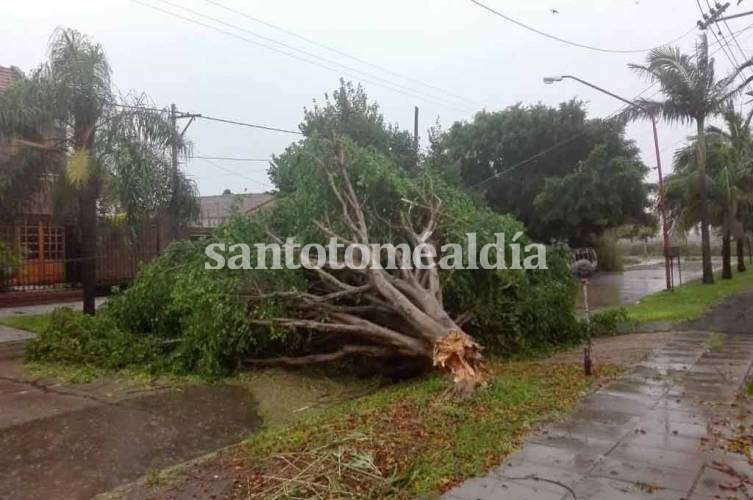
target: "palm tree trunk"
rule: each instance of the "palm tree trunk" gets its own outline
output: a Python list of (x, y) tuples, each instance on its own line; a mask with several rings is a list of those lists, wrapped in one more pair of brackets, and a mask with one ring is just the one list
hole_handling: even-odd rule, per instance
[(80, 188), (79, 197), (79, 230), (81, 241), (81, 250), (80, 273), (83, 295), (83, 310), (85, 314), (95, 315), (96, 279), (96, 224), (97, 212), (96, 203), (97, 199), (95, 186), (89, 180), (85, 185)]
[(732, 279), (731, 262), (731, 234), (728, 228), (725, 228), (724, 230), (722, 242), (722, 256), (723, 262), (722, 275), (722, 279)]
[(737, 268), (738, 272), (745, 272), (746, 268), (744, 260), (744, 243), (745, 241), (743, 237), (736, 237)]
[(79, 229), (81, 253), (80, 258), (80, 273), (82, 288), (83, 312), (88, 315), (94, 315), (95, 311), (97, 254), (97, 202), (99, 194), (99, 182), (95, 175), (91, 157), (94, 143), (94, 124), (84, 123), (75, 124), (75, 143), (78, 150), (84, 151), (89, 154), (88, 177), (79, 188), (78, 198), (79, 204)]
[(701, 235), (702, 239), (702, 283), (707, 284), (713, 284), (714, 282), (711, 253), (707, 196), (706, 165), (706, 146), (704, 124), (704, 118), (699, 118), (696, 120), (697, 128), (698, 150), (697, 159), (699, 178), (700, 202)]

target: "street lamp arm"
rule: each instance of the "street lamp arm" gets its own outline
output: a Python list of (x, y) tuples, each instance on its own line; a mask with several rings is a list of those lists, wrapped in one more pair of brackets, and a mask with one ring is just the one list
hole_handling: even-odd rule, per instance
[(589, 82), (572, 75), (562, 75), (561, 78), (574, 80), (605, 94), (606, 94), (631, 106), (637, 108), (641, 110), (647, 114), (653, 116), (653, 114), (650, 110), (643, 106), (635, 102), (622, 97), (614, 93)]

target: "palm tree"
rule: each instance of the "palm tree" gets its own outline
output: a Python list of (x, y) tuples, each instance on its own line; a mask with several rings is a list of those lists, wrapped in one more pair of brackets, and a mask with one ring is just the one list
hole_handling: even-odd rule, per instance
[[(753, 63), (748, 61), (723, 78), (717, 81), (714, 69), (714, 60), (709, 55), (707, 38), (703, 33), (699, 38), (693, 55), (683, 54), (678, 47), (665, 47), (653, 49), (648, 53), (645, 65), (631, 64), (630, 67), (638, 73), (659, 84), (665, 97), (663, 101), (641, 99), (635, 102), (641, 108), (672, 123), (696, 123), (698, 153), (696, 157), (698, 171), (699, 195), (699, 215), (702, 239), (703, 269), (703, 283), (710, 284), (714, 282), (711, 258), (706, 167), (706, 149), (705, 126), (707, 118), (721, 114), (730, 100), (741, 92), (753, 78), (747, 78), (738, 85), (735, 81), (742, 71)], [(633, 116), (645, 115), (645, 112), (630, 110)]]
[[(106, 202), (102, 193), (111, 193), (110, 185), (120, 169), (133, 164), (147, 165), (146, 171), (160, 170), (154, 167), (164, 162), (165, 152), (174, 140), (182, 152), (187, 146), (171, 125), (167, 114), (154, 112), (140, 105), (141, 99), (130, 99), (131, 103), (123, 106), (112, 91), (111, 70), (102, 47), (75, 30), (58, 28), (52, 35), (46, 61), (27, 78), (18, 78), (0, 99), (0, 134), (13, 143), (17, 152), (7, 161), (21, 171), (33, 165), (36, 169), (30, 178), (38, 181), (40, 172), (65, 172), (64, 180), (75, 193), (77, 205), (77, 220), (81, 252), (80, 276), (83, 290), (84, 312), (93, 315), (96, 283), (97, 224), (98, 212), (105, 209)], [(183, 182), (183, 192), (190, 196), (193, 190), (189, 183)], [(124, 202), (125, 197), (121, 191), (119, 206), (140, 204)], [(179, 189), (170, 182), (170, 189)]]
[[(706, 184), (709, 188), (707, 208), (710, 222), (720, 228), (722, 236), (723, 279), (731, 279), (731, 237), (735, 238), (737, 245), (737, 261), (738, 271), (745, 271), (743, 237), (743, 221), (744, 210), (749, 210), (753, 204), (753, 139), (750, 128), (753, 111), (743, 118), (729, 103), (722, 114), (725, 122), (725, 129), (712, 126), (706, 128), (705, 134), (707, 150), (706, 167)], [(697, 152), (700, 150), (697, 137), (693, 137), (689, 145), (677, 151), (675, 158), (675, 173), (668, 178), (667, 189), (672, 208), (673, 219), (680, 229), (687, 230), (700, 222), (700, 214)]]

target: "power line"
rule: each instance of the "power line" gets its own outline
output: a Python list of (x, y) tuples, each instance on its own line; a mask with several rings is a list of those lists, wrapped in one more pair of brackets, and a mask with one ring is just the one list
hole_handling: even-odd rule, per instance
[[(242, 126), (258, 129), (292, 134), (303, 135), (303, 133), (299, 131), (274, 127), (227, 119), (200, 114), (184, 113), (178, 113), (178, 117), (185, 116), (192, 116), (196, 118), (207, 120)], [(129, 109), (136, 109), (158, 113), (169, 113), (169, 110), (146, 106), (138, 106), (122, 104), (113, 104), (113, 106)]]
[(200, 119), (224, 123), (242, 126), (259, 129), (292, 134), (303, 135), (303, 133), (299, 131), (292, 130), (260, 125), (250, 123), (204, 115), (200, 115)]
[(230, 161), (247, 162), (271, 162), (274, 160), (271, 158), (250, 158), (238, 157), (216, 156), (209, 156), (193, 155), (190, 157), (195, 159), (212, 160)]
[[(728, 53), (728, 45), (726, 40), (720, 29), (719, 36), (713, 28), (711, 30), (712, 34), (717, 42), (719, 43), (721, 48), (731, 65), (735, 68), (739, 66), (739, 64), (735, 58), (733, 54)], [(706, 14), (700, 2), (700, 0), (696, 0), (696, 3), (701, 14), (702, 18), (706, 18)], [(722, 38), (720, 41), (720, 35)]]
[[(333, 64), (351, 72), (350, 76), (375, 85), (380, 86), (412, 98), (416, 98), (433, 104), (451, 107), (466, 112), (470, 111), (470, 108), (464, 108), (454, 103), (439, 101), (423, 94), (419, 91), (414, 90), (380, 77), (322, 57), (312, 53), (255, 33), (250, 30), (234, 25), (183, 6), (178, 5), (167, 0), (156, 0), (174, 7), (189, 12), (198, 17), (210, 20), (214, 22), (295, 51), (292, 53), (262, 42), (257, 41), (193, 18), (187, 17), (175, 12), (152, 5), (139, 0), (130, 0), (133, 2), (146, 7), (177, 18), (187, 22), (201, 26), (235, 38), (250, 44), (256, 45), (308, 64), (316, 66), (341, 75), (346, 73), (339, 69), (334, 68), (327, 64)], [(299, 55), (294, 52), (301, 53), (327, 63), (321, 63)], [(357, 75), (367, 75), (368, 79)]]
[(274, 186), (271, 184), (262, 182), (252, 178), (240, 173), (227, 168), (213, 161), (206, 158), (202, 158), (202, 160), (219, 169), (227, 173), (257, 184), (262, 186), (266, 188), (270, 188), (274, 189)]
[(680, 40), (695, 30), (695, 26), (683, 34), (663, 44), (651, 48), (630, 50), (611, 49), (607, 49), (579, 43), (568, 40), (545, 32), (532, 27), (504, 14), (477, 0), (469, 0), (474, 4), (504, 19), (525, 29), (545, 37), (571, 46), (599, 52), (610, 53), (644, 53), (658, 47), (671, 44)]
[(484, 106), (450, 91), (415, 78), (402, 74), (380, 65), (372, 63), (364, 59), (299, 34), (295, 32), (258, 18), (239, 10), (227, 6), (214, 0), (204, 0), (208, 3), (234, 14), (239, 15), (250, 20), (291, 36), (308, 43), (365, 65), (384, 72), (407, 81), (413, 82), (459, 100), (480, 108)]
[[(749, 60), (744, 50), (740, 44), (726, 19), (721, 19), (725, 26), (737, 48), (743, 58), (744, 62), (745, 61)], [(715, 21), (717, 27), (719, 27), (719, 23), (720, 19), (719, 20), (718, 15)], [(707, 6), (708, 4), (710, 11), (712, 8), (710, 2), (706, 0)], [(731, 53), (732, 51), (731, 47), (730, 49)], [(721, 34), (721, 28), (720, 31)]]
[[(585, 135), (585, 132), (580, 132), (570, 137), (555, 144), (544, 150), (539, 152), (524, 160), (515, 164), (500, 172), (496, 173), (469, 187), (469, 189), (474, 189), (480, 187), (488, 182), (501, 176), (511, 171), (530, 163), (535, 160), (572, 142)], [(619, 115), (630, 107), (626, 105), (620, 107), (602, 120), (607, 121), (612, 119)], [(654, 81), (635, 96), (632, 100), (636, 100), (659, 82)], [(739, 34), (753, 28), (753, 22), (751, 24), (740, 30), (735, 34)], [(660, 93), (662, 89), (658, 89), (647, 98), (650, 99)], [(716, 50), (710, 54), (712, 56), (720, 50), (721, 44)], [(659, 152), (665, 151), (666, 147)], [(682, 141), (677, 141), (674, 145)]]

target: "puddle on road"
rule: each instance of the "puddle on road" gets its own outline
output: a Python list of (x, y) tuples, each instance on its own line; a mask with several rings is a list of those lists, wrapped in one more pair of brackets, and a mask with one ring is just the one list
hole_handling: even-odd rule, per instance
[[(591, 278), (588, 291), (590, 310), (595, 310), (625, 305), (634, 303), (646, 296), (665, 289), (666, 285), (665, 269), (662, 265), (628, 270), (623, 272), (605, 273), (598, 273)], [(692, 261), (682, 263), (682, 279), (683, 283), (699, 278), (701, 274), (700, 262)], [(576, 298), (576, 309), (580, 312), (584, 311), (582, 288), (579, 286)], [(680, 284), (679, 276), (675, 266), (674, 273), (675, 287)]]
[(55, 417), (30, 422), (0, 431), (0, 497), (4, 499), (84, 499), (140, 477), (149, 471), (164, 468), (190, 459), (239, 441), (257, 429), (260, 423), (256, 403), (250, 393), (243, 388), (232, 386), (197, 386), (170, 390), (127, 400), (117, 404), (94, 407)]

